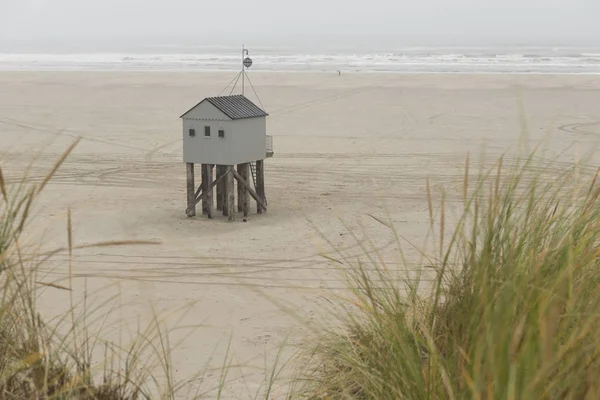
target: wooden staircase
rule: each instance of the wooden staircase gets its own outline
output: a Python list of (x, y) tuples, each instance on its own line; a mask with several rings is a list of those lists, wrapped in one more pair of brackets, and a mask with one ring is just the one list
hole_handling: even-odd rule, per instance
[[(255, 190), (257, 190), (256, 183), (256, 163), (254, 162), (250, 162), (250, 166), (252, 179)], [(265, 205), (268, 205), (268, 203), (265, 195), (264, 201)]]

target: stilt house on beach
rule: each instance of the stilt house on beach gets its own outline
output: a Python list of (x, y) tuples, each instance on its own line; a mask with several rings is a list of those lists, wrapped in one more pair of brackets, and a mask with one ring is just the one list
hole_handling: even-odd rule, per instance
[[(247, 217), (250, 209), (250, 196), (254, 199), (257, 205), (257, 212), (262, 215), (267, 209), (264, 180), (264, 160), (273, 156), (273, 148), (272, 137), (267, 135), (266, 127), (267, 113), (243, 95), (207, 97), (181, 116), (183, 123), (183, 157), (187, 170), (187, 214), (189, 218), (196, 215), (196, 205), (202, 202), (202, 213), (209, 218), (213, 217), (214, 200), (216, 196), (216, 210), (221, 212), (231, 220), (235, 219), (236, 211)], [(201, 165), (201, 185), (196, 189), (194, 166)]]

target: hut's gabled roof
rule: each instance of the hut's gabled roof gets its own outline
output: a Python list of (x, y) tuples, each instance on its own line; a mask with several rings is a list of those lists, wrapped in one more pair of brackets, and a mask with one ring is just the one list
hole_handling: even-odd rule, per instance
[(185, 117), (192, 110), (205, 101), (207, 101), (228, 117), (233, 120), (269, 116), (266, 112), (242, 95), (233, 95), (231, 96), (227, 96), (209, 97), (205, 99), (181, 116), (181, 118)]

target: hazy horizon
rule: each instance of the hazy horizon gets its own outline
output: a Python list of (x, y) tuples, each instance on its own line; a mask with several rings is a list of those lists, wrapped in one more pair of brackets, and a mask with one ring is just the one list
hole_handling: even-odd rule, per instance
[(419, 3), (405, 0), (375, 0), (351, 4), (338, 0), (328, 1), (306, 0), (300, 3), (288, 3), (272, 0), (241, 1), (233, 0), (226, 3), (211, 3), (189, 0), (105, 0), (101, 2), (87, 2), (72, 0), (0, 0), (0, 50), (9, 51), (23, 50), (104, 48), (163, 44), (168, 45), (236, 45), (242, 43), (258, 45), (304, 45), (328, 43), (334, 45), (357, 43), (364, 46), (499, 46), (503, 45), (558, 46), (600, 46), (600, 27), (595, 18), (600, 8), (595, 0), (572, 0), (568, 4), (560, 0), (529, 0), (526, 4), (515, 0), (490, 0), (483, 4), (478, 0), (423, 0)]

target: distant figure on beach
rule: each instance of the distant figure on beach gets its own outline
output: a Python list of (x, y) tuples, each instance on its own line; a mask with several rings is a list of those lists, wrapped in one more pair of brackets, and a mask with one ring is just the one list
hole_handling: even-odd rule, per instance
[(341, 71), (339, 70), (337, 70), (339, 76), (341, 76)]

